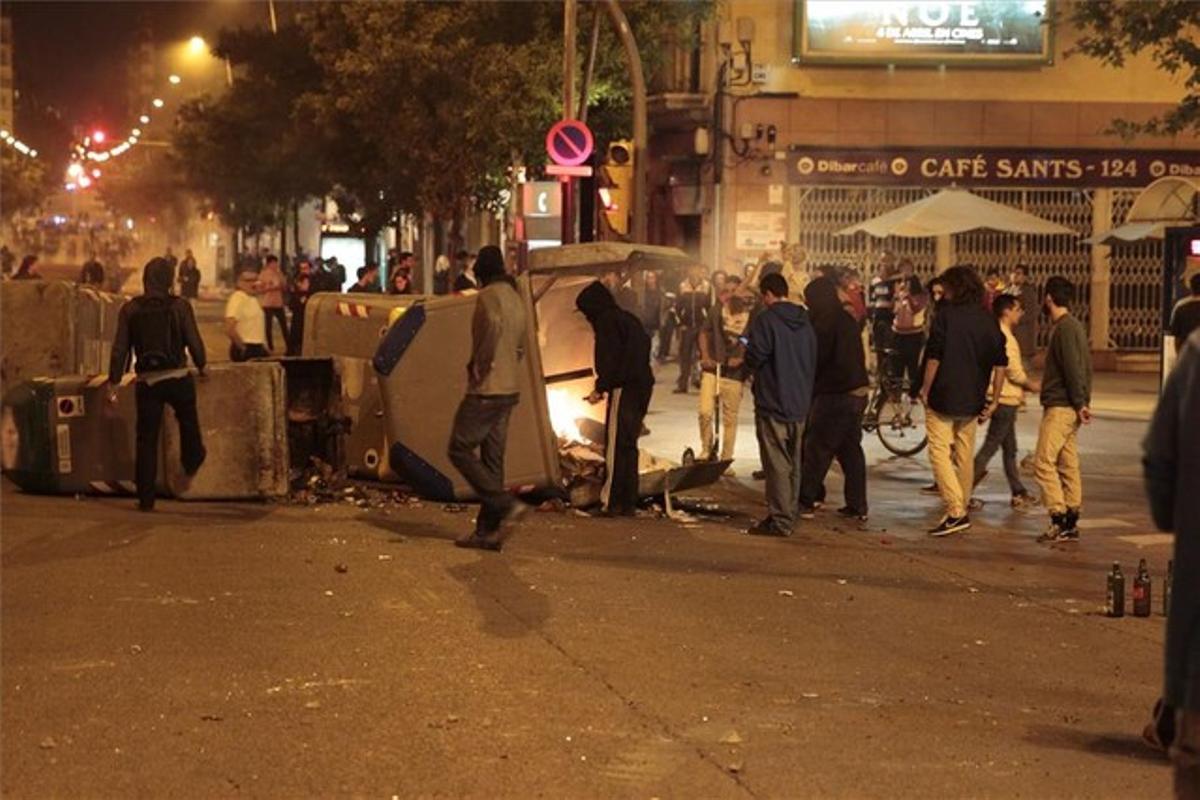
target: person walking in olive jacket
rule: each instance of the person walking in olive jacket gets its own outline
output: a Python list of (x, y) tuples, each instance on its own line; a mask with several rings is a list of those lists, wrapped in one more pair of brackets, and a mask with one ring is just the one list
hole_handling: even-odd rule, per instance
[(1069, 305), (1074, 298), (1074, 286), (1063, 276), (1053, 276), (1046, 282), (1043, 304), (1053, 324), (1047, 351), (1040, 398), (1044, 410), (1035, 453), (1035, 474), (1042, 492), (1042, 500), (1050, 516), (1050, 525), (1039, 541), (1071, 542), (1079, 539), (1078, 523), (1083, 499), (1082, 482), (1076, 438), (1080, 427), (1091, 422), (1090, 405), (1092, 370), (1087, 332), (1082, 323), (1069, 312)]
[(494, 550), (500, 550), (503, 543), (502, 526), (516, 521), (529, 508), (504, 490), (504, 463), (509, 419), (519, 400), (519, 369), (524, 356), (527, 322), (525, 308), (512, 279), (506, 272), (502, 251), (493, 245), (481, 248), (474, 272), (484, 289), (478, 293), (472, 323), (472, 354), (468, 367), (468, 388), (456, 414), (447, 456), (479, 496), (481, 506), (474, 532), (456, 541), (457, 546)]

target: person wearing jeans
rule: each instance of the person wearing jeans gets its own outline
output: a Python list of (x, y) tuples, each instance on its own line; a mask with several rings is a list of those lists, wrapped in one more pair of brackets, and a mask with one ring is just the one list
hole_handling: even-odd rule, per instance
[[(997, 408), (1007, 365), (1005, 339), (994, 317), (982, 308), (983, 285), (975, 271), (969, 266), (955, 266), (944, 272), (945, 304), (935, 317), (927, 347), (927, 363), (920, 397), (925, 406), (929, 456), (936, 483), (944, 505), (944, 514), (940, 522), (928, 531), (931, 536), (945, 536), (969, 528), (968, 502), (973, 484), (973, 461), (976, 426), (990, 418)], [(989, 378), (994, 400), (987, 401)]]
[(282, 341), (286, 349), (289, 338), (287, 319), (284, 307), (284, 291), (288, 282), (280, 269), (278, 257), (269, 254), (259, 275), (258, 298), (263, 313), (267, 350), (274, 352), (273, 328), (272, 319), (277, 321), (282, 334)]
[(519, 400), (520, 368), (526, 342), (527, 323), (525, 307), (505, 266), (503, 255), (498, 247), (490, 245), (481, 249), (474, 271), (483, 288), (478, 294), (472, 319), (472, 353), (468, 366), (468, 388), (455, 416), (447, 456), (480, 498), (481, 506), (473, 533), (456, 540), (456, 546), (499, 551), (503, 544), (504, 523), (514, 523), (528, 508), (504, 490), (504, 463), (509, 419)]
[(816, 337), (805, 308), (788, 301), (788, 283), (782, 275), (774, 273), (762, 277), (759, 286), (765, 307), (751, 322), (747, 336), (746, 363), (754, 377), (753, 386), (756, 431), (765, 474), (768, 515), (748, 530), (753, 535), (790, 536), (800, 512), (801, 446), (805, 425), (811, 403), (817, 355)]
[(868, 512), (865, 456), (862, 447), (862, 418), (867, 405), (869, 384), (862, 339), (856, 322), (841, 304), (836, 284), (826, 276), (809, 282), (805, 294), (817, 341), (817, 358), (814, 382), (814, 395), (805, 431), (802, 461), (800, 499), (801, 518), (812, 516), (818, 503), (824, 500), (824, 480), (834, 459), (838, 461), (844, 476), (845, 505), (838, 512), (844, 516), (864, 521)]
[(991, 418), (986, 438), (975, 458), (973, 468), (975, 487), (981, 482), (987, 473), (987, 466), (998, 449), (1002, 451), (1004, 471), (1012, 494), (1011, 505), (1015, 508), (1027, 508), (1035, 502), (1021, 481), (1017, 460), (1018, 448), (1016, 434), (1016, 424), (1019, 408), (1023, 401), (1025, 390), (1040, 391), (1039, 383), (1027, 376), (1022, 363), (1020, 347), (1014, 331), (1025, 313), (1020, 298), (1013, 295), (999, 295), (994, 299), (993, 312), (1005, 337), (1007, 362), (1006, 377), (997, 408)]
[(1075, 541), (1079, 539), (1078, 523), (1082, 505), (1082, 483), (1076, 439), (1079, 427), (1091, 421), (1090, 402), (1092, 374), (1090, 349), (1086, 330), (1081, 322), (1070, 313), (1069, 304), (1074, 298), (1074, 286), (1063, 276), (1053, 276), (1046, 282), (1043, 304), (1053, 324), (1047, 350), (1040, 399), (1044, 410), (1034, 457), (1035, 473), (1042, 492), (1042, 500), (1050, 516), (1049, 526), (1038, 541)]

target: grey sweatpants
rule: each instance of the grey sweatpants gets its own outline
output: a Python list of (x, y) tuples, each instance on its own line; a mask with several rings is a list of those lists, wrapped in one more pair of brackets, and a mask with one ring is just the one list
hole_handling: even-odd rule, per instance
[(755, 414), (756, 431), (765, 477), (765, 488), (769, 519), (781, 531), (790, 534), (798, 516), (801, 472), (801, 444), (805, 422), (781, 422), (761, 414)]

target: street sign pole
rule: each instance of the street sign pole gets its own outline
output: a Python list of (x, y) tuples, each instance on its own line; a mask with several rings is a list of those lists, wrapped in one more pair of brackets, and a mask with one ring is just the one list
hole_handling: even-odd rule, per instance
[[(572, 118), (574, 112), (577, 0), (564, 0), (564, 47), (563, 70), (563, 120)], [(575, 239), (575, 182), (573, 177), (565, 175), (560, 178), (562, 193), (562, 226), (561, 240), (563, 244), (573, 243)]]

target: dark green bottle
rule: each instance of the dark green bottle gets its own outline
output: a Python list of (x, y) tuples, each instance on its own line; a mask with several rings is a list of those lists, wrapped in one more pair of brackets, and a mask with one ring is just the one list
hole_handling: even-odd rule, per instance
[(1113, 562), (1113, 566), (1107, 576), (1106, 614), (1110, 617), (1124, 617), (1124, 578), (1118, 562)]
[(1151, 581), (1145, 559), (1140, 559), (1138, 568), (1133, 585), (1132, 595), (1133, 615), (1137, 617), (1149, 617), (1151, 613)]

